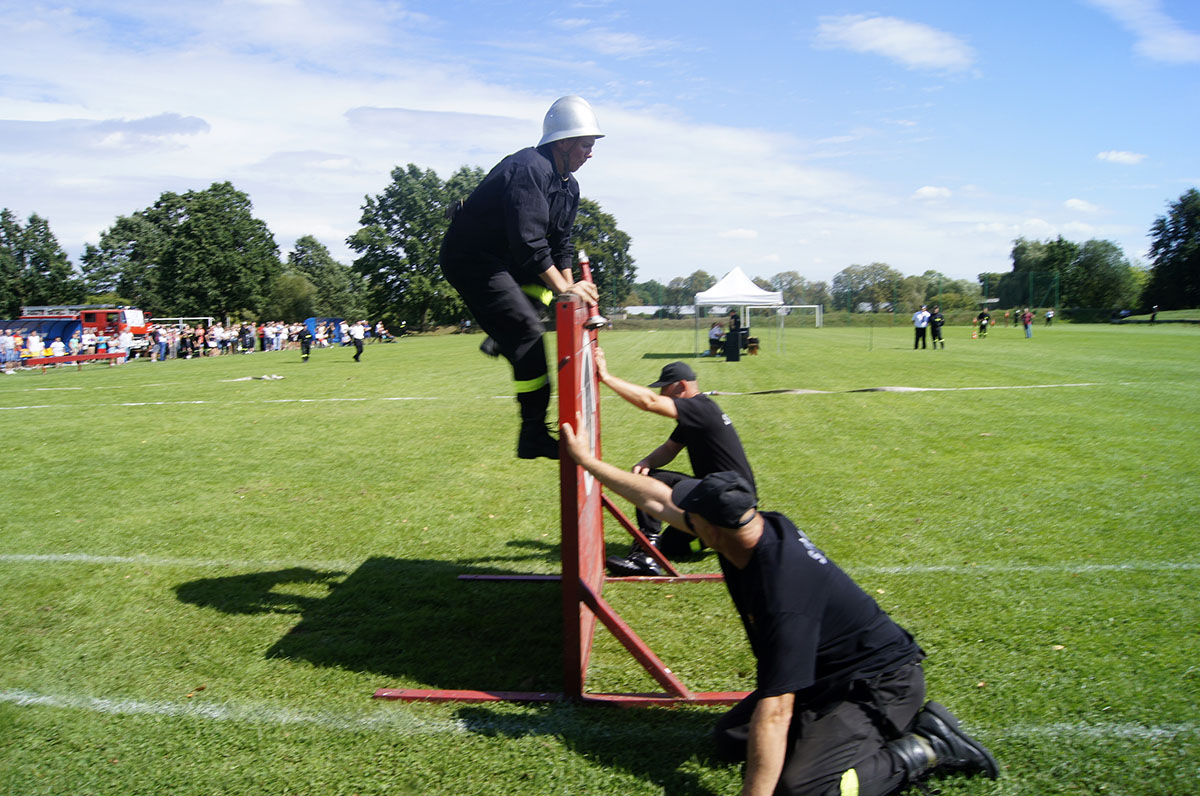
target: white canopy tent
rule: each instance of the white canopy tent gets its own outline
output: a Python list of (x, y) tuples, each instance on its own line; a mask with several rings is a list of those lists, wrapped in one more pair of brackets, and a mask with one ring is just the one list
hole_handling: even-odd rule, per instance
[[(741, 323), (744, 328), (748, 328), (748, 312), (751, 307), (783, 307), (782, 292), (767, 291), (754, 284), (739, 267), (735, 267), (711, 288), (696, 294), (693, 302), (697, 307), (706, 306), (739, 307), (741, 311)], [(696, 350), (699, 354), (699, 312), (696, 312)], [(782, 342), (783, 315), (778, 315), (779, 320), (780, 340)]]

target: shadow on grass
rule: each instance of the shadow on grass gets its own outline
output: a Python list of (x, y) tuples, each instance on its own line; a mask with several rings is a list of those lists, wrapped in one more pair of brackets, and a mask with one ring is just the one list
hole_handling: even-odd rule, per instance
[(710, 734), (720, 710), (674, 709), (661, 708), (635, 709), (596, 705), (583, 706), (560, 703), (543, 706), (528, 716), (501, 715), (484, 705), (469, 705), (457, 711), (456, 716), (469, 730), (483, 736), (515, 738), (549, 735), (559, 739), (576, 754), (610, 768), (623, 770), (644, 781), (654, 783), (673, 796), (716, 796), (716, 792), (702, 784), (694, 772), (680, 770), (689, 759), (706, 768), (723, 765), (716, 758)]
[(642, 355), (642, 359), (668, 359), (673, 360), (694, 359), (698, 357), (695, 351), (686, 351), (688, 352), (670, 353), (657, 353), (647, 352)]
[[(557, 582), (498, 582), (457, 580), (459, 574), (495, 574), (498, 569), (462, 562), (374, 557), (350, 573), (294, 568), (185, 582), (174, 588), (180, 601), (233, 614), (278, 613), (301, 615), (301, 620), (266, 652), (266, 656), (377, 674), (389, 679), (380, 686), (458, 689), (558, 691), (562, 688), (561, 593)], [(322, 597), (310, 595), (328, 589)]]

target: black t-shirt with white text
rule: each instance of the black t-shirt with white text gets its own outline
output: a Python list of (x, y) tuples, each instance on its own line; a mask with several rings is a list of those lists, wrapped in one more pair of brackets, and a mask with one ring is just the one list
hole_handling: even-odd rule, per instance
[(754, 478), (741, 441), (729, 418), (712, 399), (706, 395), (700, 394), (687, 398), (674, 398), (677, 414), (677, 424), (669, 439), (686, 447), (695, 477), (700, 478), (716, 472), (735, 471), (755, 487)]
[(764, 698), (794, 692), (801, 703), (814, 706), (843, 697), (850, 682), (893, 670), (925, 656), (910, 634), (891, 619), (876, 602), (820, 550), (783, 514), (763, 511), (764, 530), (746, 567), (740, 570), (721, 556), (720, 561), (729, 593), (741, 617), (757, 662), (757, 690)]

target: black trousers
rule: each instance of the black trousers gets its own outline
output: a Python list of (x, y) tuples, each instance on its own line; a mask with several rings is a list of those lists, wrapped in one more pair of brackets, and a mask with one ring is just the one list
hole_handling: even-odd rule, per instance
[(512, 275), (505, 270), (481, 273), (452, 264), (443, 264), (443, 271), (447, 279), (458, 292), (480, 326), (497, 344), (503, 357), (511, 364), (517, 393), (532, 392), (548, 384), (548, 371), (543, 338), (545, 327), (538, 312)]
[(360, 361), (361, 354), (363, 353), (363, 339), (353, 338), (353, 344), (355, 348), (355, 353), (354, 357), (353, 357), (355, 361)]
[(918, 348), (918, 343), (921, 348), (926, 348), (926, 327), (914, 327), (915, 332), (914, 345), (914, 349)]
[[(640, 509), (636, 509), (637, 527), (649, 536), (660, 534), (656, 547), (671, 560), (682, 558), (690, 553), (692, 543), (696, 541), (696, 537), (669, 526), (664, 529), (661, 521)], [(652, 469), (647, 475), (672, 488), (681, 481), (694, 478), (695, 476), (664, 469)]]
[[(896, 792), (905, 785), (905, 768), (897, 756), (885, 747), (888, 742), (908, 732), (925, 699), (925, 681), (920, 663), (911, 663), (867, 681), (857, 681), (849, 686), (846, 699), (815, 709), (796, 703), (789, 733), (787, 756), (776, 793), (791, 796), (841, 796), (843, 780), (856, 780), (858, 796), (885, 796)], [(746, 759), (750, 720), (760, 697), (755, 691), (719, 719), (714, 734), (720, 757), (738, 762)]]
[(942, 341), (942, 335), (940, 326), (931, 326), (931, 339), (935, 346), (938, 341)]

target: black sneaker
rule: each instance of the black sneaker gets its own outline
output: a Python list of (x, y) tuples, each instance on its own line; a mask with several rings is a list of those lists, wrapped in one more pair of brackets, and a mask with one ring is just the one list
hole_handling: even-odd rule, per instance
[(494, 358), (498, 357), (501, 352), (498, 344), (494, 339), (489, 336), (483, 340), (479, 347), (480, 351), (489, 357)]
[(616, 577), (639, 576), (660, 576), (665, 573), (659, 563), (646, 553), (638, 550), (624, 557), (615, 556), (607, 556), (606, 565), (610, 575)]
[(929, 701), (918, 714), (912, 732), (926, 739), (932, 747), (936, 758), (935, 771), (960, 772), (968, 776), (983, 773), (991, 779), (996, 779), (1000, 773), (997, 762), (987, 749), (961, 729), (957, 720), (944, 705)]
[(517, 449), (517, 457), (523, 459), (534, 459), (542, 457), (555, 460), (559, 459), (559, 443), (549, 432), (546, 426), (542, 422), (536, 423), (523, 423), (520, 431)]

